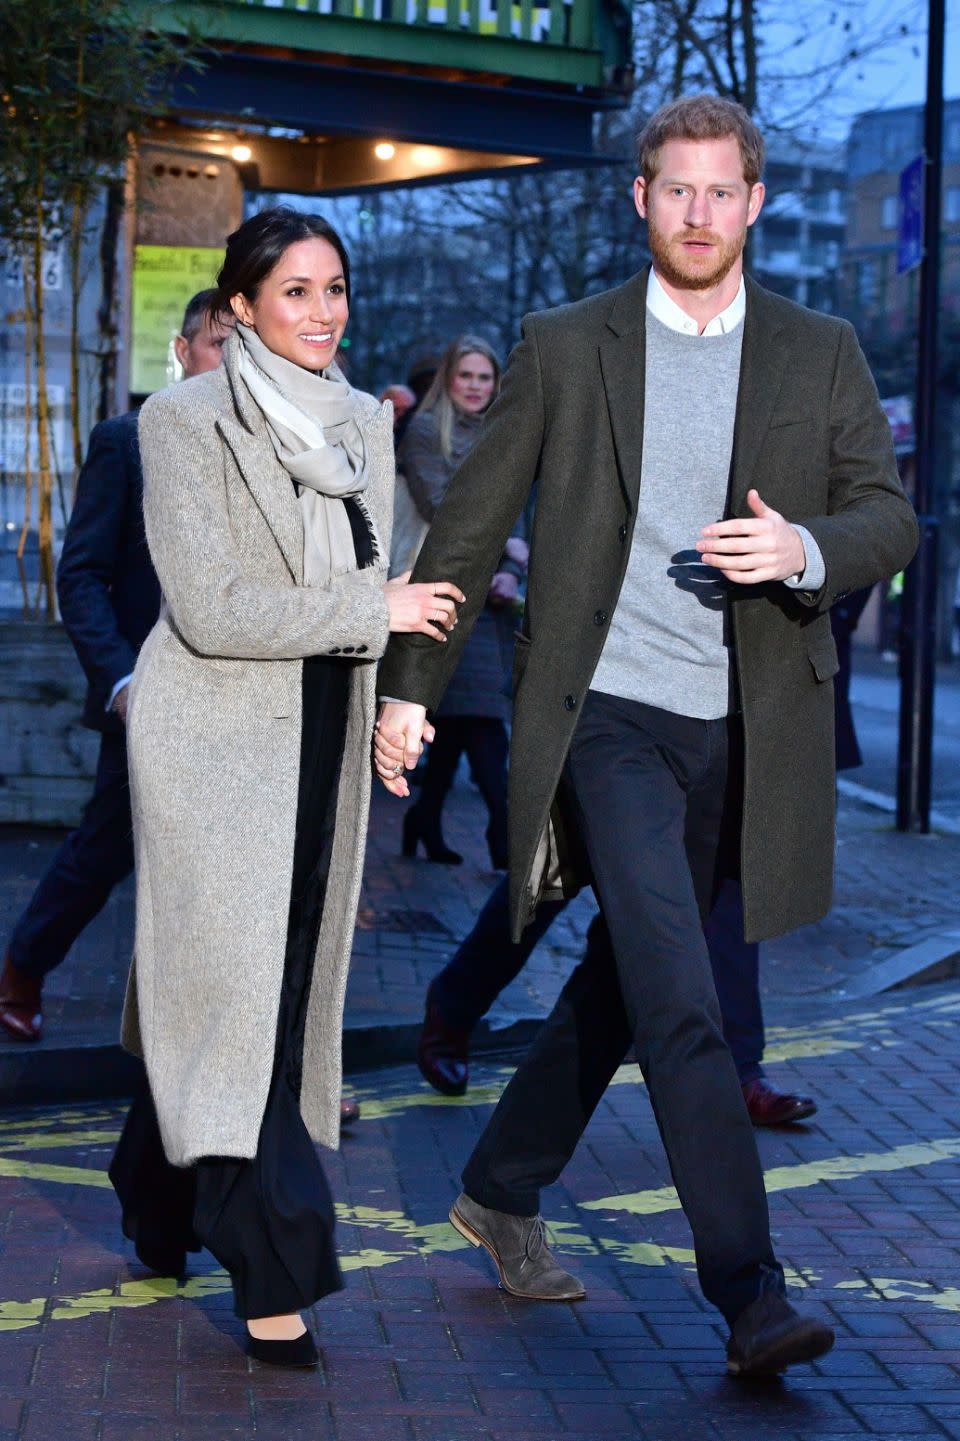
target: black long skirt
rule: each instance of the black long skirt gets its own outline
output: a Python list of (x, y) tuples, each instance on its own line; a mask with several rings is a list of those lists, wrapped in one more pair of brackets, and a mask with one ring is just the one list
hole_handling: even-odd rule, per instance
[(337, 787), (342, 759), (351, 661), (313, 656), (303, 663), (303, 717), (297, 818), (286, 951), (271, 1083), (254, 1160), (207, 1156), (189, 1168), (173, 1167), (164, 1156), (154, 1104), (146, 1080), (132, 1105), (110, 1167), (110, 1177), (123, 1207), (123, 1228), (145, 1264), (167, 1275), (183, 1270), (186, 1250), (206, 1246), (231, 1275), (237, 1316), (248, 1319), (303, 1310), (343, 1285), (334, 1247), (334, 1208), (329, 1186), (299, 1110), (306, 1012), (331, 856)]

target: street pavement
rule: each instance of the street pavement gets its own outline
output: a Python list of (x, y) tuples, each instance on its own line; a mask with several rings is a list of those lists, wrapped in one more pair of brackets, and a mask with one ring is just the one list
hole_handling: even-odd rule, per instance
[[(482, 840), (485, 818), (477, 792), (461, 777), (449, 806), (445, 827), (448, 842), (466, 856), (465, 865), (451, 867), (404, 859), (399, 852), (403, 806), (384, 793), (375, 794), (348, 992), (344, 1050), (350, 1070), (411, 1059), (428, 981), (450, 956), (499, 878), (491, 868)], [(960, 834), (899, 835), (886, 812), (841, 794), (838, 835), (836, 901), (828, 918), (763, 946), (762, 981), (767, 1008), (821, 1007), (833, 998), (869, 994), (881, 964), (928, 940), (946, 953), (960, 951)], [(45, 985), (45, 1039), (34, 1048), (0, 1038), (0, 1096), (46, 1100), (104, 1094), (102, 1082), (116, 1094), (128, 1083), (116, 1039), (132, 943), (133, 887), (128, 881), (118, 891)], [(553, 924), (523, 972), (493, 1008), (477, 1039), (481, 1049), (526, 1041), (551, 1006), (582, 949), (594, 902), (584, 893)], [(59, 836), (36, 828), (0, 827), (0, 935), (8, 934), (54, 850)]]
[[(22, 1082), (28, 1057), (47, 1063), (77, 1097), (114, 1041), (132, 933), (131, 887), (122, 887), (47, 985), (47, 1038), (36, 1048), (0, 1044), (0, 1342), (0, 1441), (227, 1441), (227, 1437), (274, 1441), (628, 1441), (849, 1441), (866, 1435), (960, 1437), (960, 1117), (958, 1113), (960, 984), (955, 980), (887, 992), (888, 971), (923, 944), (944, 955), (960, 950), (960, 835), (898, 836), (884, 810), (841, 794), (835, 907), (828, 919), (764, 946), (762, 964), (770, 1076), (817, 1098), (813, 1123), (758, 1135), (776, 1240), (796, 1300), (831, 1318), (839, 1333), (834, 1353), (780, 1382), (748, 1386), (723, 1377), (723, 1322), (698, 1298), (688, 1230), (675, 1199), (645, 1092), (632, 1067), (619, 1072), (562, 1182), (543, 1206), (564, 1261), (587, 1280), (588, 1299), (574, 1305), (518, 1302), (497, 1289), (491, 1268), (445, 1222), (464, 1160), (510, 1071), (509, 1053), (485, 1052), (463, 1101), (439, 1098), (409, 1063), (426, 985), (468, 927), (496, 879), (484, 852), (482, 804), (463, 776), (448, 807), (447, 840), (466, 856), (460, 868), (400, 857), (401, 804), (376, 795), (349, 991), (345, 1051), (363, 1116), (337, 1156), (325, 1155), (338, 1205), (346, 1290), (314, 1308), (322, 1364), (317, 1373), (278, 1374), (246, 1360), (225, 1277), (206, 1254), (195, 1259), (184, 1285), (149, 1277), (123, 1239), (105, 1170), (124, 1110), (119, 1094), (37, 1107)], [(528, 1036), (580, 954), (593, 903), (583, 896), (569, 907), (495, 1009), (480, 1042), (488, 1048)], [(0, 834), (0, 928), (8, 931), (59, 838), (17, 827)], [(866, 674), (867, 701), (857, 700), (875, 786), (893, 792), (889, 677)]]
[(852, 1441), (856, 1438), (960, 1437), (960, 1130), (958, 1116), (960, 992), (950, 983), (900, 992), (878, 1003), (832, 1007), (819, 1020), (772, 1028), (770, 1049), (779, 1079), (814, 1095), (820, 1108), (812, 1124), (758, 1134), (777, 1249), (788, 1271), (791, 1298), (834, 1323), (839, 1339), (832, 1354), (777, 1381), (747, 1384), (723, 1376), (723, 1322), (698, 1298), (688, 1232), (667, 1172), (645, 1093), (631, 1066), (618, 1073), (561, 1183), (546, 1195), (543, 1205), (561, 1258), (585, 1279), (588, 1298), (575, 1304), (521, 1302), (496, 1287), (491, 1267), (445, 1223), (461, 1165), (510, 1069), (485, 1065), (464, 1101), (444, 1100), (426, 1088), (410, 1066), (355, 1077), (363, 1116), (336, 1156), (324, 1154), (337, 1202), (346, 1290), (317, 1304), (311, 1318), (323, 1358), (317, 1372), (281, 1372), (249, 1362), (241, 1349), (242, 1323), (232, 1316), (227, 1279), (206, 1254), (194, 1259), (182, 1284), (148, 1276), (120, 1235), (117, 1205), (104, 1172), (123, 1112), (115, 1104), (8, 1108), (0, 1118), (0, 1441), (228, 1441), (633, 1441)]
[[(892, 794), (895, 785), (893, 761), (896, 753), (900, 692), (896, 663), (872, 654), (856, 652), (850, 690), (858, 736), (865, 764), (849, 774), (854, 783), (881, 793)], [(960, 665), (956, 661), (938, 666), (935, 691), (933, 765), (933, 804), (938, 814), (960, 827)]]

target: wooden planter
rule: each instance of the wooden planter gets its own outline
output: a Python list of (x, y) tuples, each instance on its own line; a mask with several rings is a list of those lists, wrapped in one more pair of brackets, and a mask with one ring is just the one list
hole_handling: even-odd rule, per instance
[(91, 793), (100, 737), (80, 723), (86, 690), (85, 678), (63, 625), (0, 620), (0, 823), (74, 826)]

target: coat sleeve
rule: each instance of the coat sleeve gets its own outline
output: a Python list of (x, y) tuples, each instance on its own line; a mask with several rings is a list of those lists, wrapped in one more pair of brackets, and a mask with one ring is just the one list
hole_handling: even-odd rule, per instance
[(401, 444), (398, 462), (405, 478), (410, 495), (422, 519), (431, 523), (447, 489), (450, 481), (450, 468), (442, 456), (435, 419), (431, 413), (422, 413), (414, 416)]
[(459, 609), (459, 623), (446, 645), (439, 646), (428, 637), (415, 634), (392, 636), (378, 678), (379, 694), (436, 708), (457, 664), (473, 624), (485, 604), (491, 578), (537, 474), (544, 432), (544, 410), (541, 365), (534, 318), (526, 317), (521, 340), (511, 355), (500, 395), (491, 408), (476, 444), (458, 468), (436, 513), (413, 574), (413, 581), (451, 581), (459, 585), (467, 600)]
[(383, 653), (388, 634), (388, 612), (383, 589), (366, 570), (338, 577), (326, 588), (272, 583), (245, 573), (231, 530), (227, 502), (224, 454), (212, 409), (205, 413), (178, 400), (175, 388), (150, 398), (141, 409), (139, 431), (144, 480), (144, 512), (149, 548), (174, 625), (190, 647), (203, 655), (252, 659), (294, 659), (350, 646), (376, 658)]
[(918, 531), (914, 511), (899, 482), (890, 425), (880, 404), (877, 388), (851, 325), (842, 322), (830, 400), (829, 514), (803, 520), (822, 552), (826, 569), (825, 587), (818, 593), (794, 592), (808, 604), (826, 609), (838, 598), (896, 574), (908, 564), (918, 545)]
[(121, 547), (127, 542), (127, 515), (132, 497), (136, 497), (138, 476), (131, 473), (137, 463), (134, 434), (116, 419), (98, 424), (92, 432), (87, 456), (78, 478), (76, 499), (65, 537), (57, 573), (57, 589), (62, 619), (93, 691), (101, 696), (104, 707), (115, 684), (134, 670), (136, 654), (120, 629), (111, 593)]

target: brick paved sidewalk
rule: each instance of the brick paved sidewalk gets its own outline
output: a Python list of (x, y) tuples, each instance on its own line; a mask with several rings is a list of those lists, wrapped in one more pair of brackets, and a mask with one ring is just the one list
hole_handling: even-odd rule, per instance
[(777, 1244), (795, 1299), (830, 1318), (839, 1332), (834, 1353), (780, 1382), (744, 1385), (722, 1375), (723, 1324), (697, 1295), (687, 1228), (677, 1207), (645, 1094), (626, 1067), (608, 1092), (571, 1167), (543, 1203), (560, 1251), (586, 1281), (589, 1297), (577, 1305), (519, 1302), (496, 1288), (489, 1265), (444, 1222), (460, 1167), (507, 1072), (487, 1067), (464, 1102), (442, 1100), (407, 1067), (359, 1078), (365, 1114), (338, 1156), (325, 1157), (338, 1205), (347, 1290), (318, 1304), (312, 1320), (323, 1354), (319, 1372), (283, 1374), (246, 1361), (223, 1276), (203, 1254), (181, 1288), (146, 1275), (119, 1234), (117, 1206), (103, 1174), (121, 1114), (112, 1104), (7, 1110), (0, 1121), (0, 1441), (598, 1441), (853, 1441), (858, 1438), (960, 1437), (960, 1135), (956, 1099), (960, 1083), (960, 985), (951, 983), (831, 1011), (821, 1020), (777, 1029), (770, 1039), (786, 1080), (816, 1095), (821, 1109), (812, 1125), (759, 1134)]
[[(499, 876), (491, 870), (482, 839), (486, 816), (477, 792), (462, 778), (448, 807), (447, 840), (467, 857), (464, 866), (450, 867), (400, 857), (401, 804), (376, 791), (348, 997), (346, 1055), (352, 1067), (404, 1060), (410, 1055), (427, 984), (468, 930)], [(822, 1006), (848, 986), (864, 986), (879, 961), (933, 935), (953, 934), (960, 950), (960, 836), (899, 836), (886, 814), (843, 798), (840, 808), (836, 906), (828, 919), (764, 946), (762, 976), (768, 1019), (790, 1018)], [(0, 1039), (0, 1091), (24, 1095), (21, 1078), (42, 1065), (55, 1083), (39, 1094), (56, 1097), (79, 1075), (92, 1077), (91, 1094), (98, 1094), (96, 1061), (109, 1051), (106, 1070), (116, 1078), (116, 1042), (132, 932), (132, 887), (121, 887), (46, 985), (47, 1033), (39, 1048)], [(489, 1016), (490, 1040), (529, 1035), (532, 1022), (546, 1014), (582, 948), (594, 903), (584, 894), (555, 922), (524, 971)], [(6, 936), (58, 842), (57, 834), (23, 828), (0, 828), (0, 931)]]

